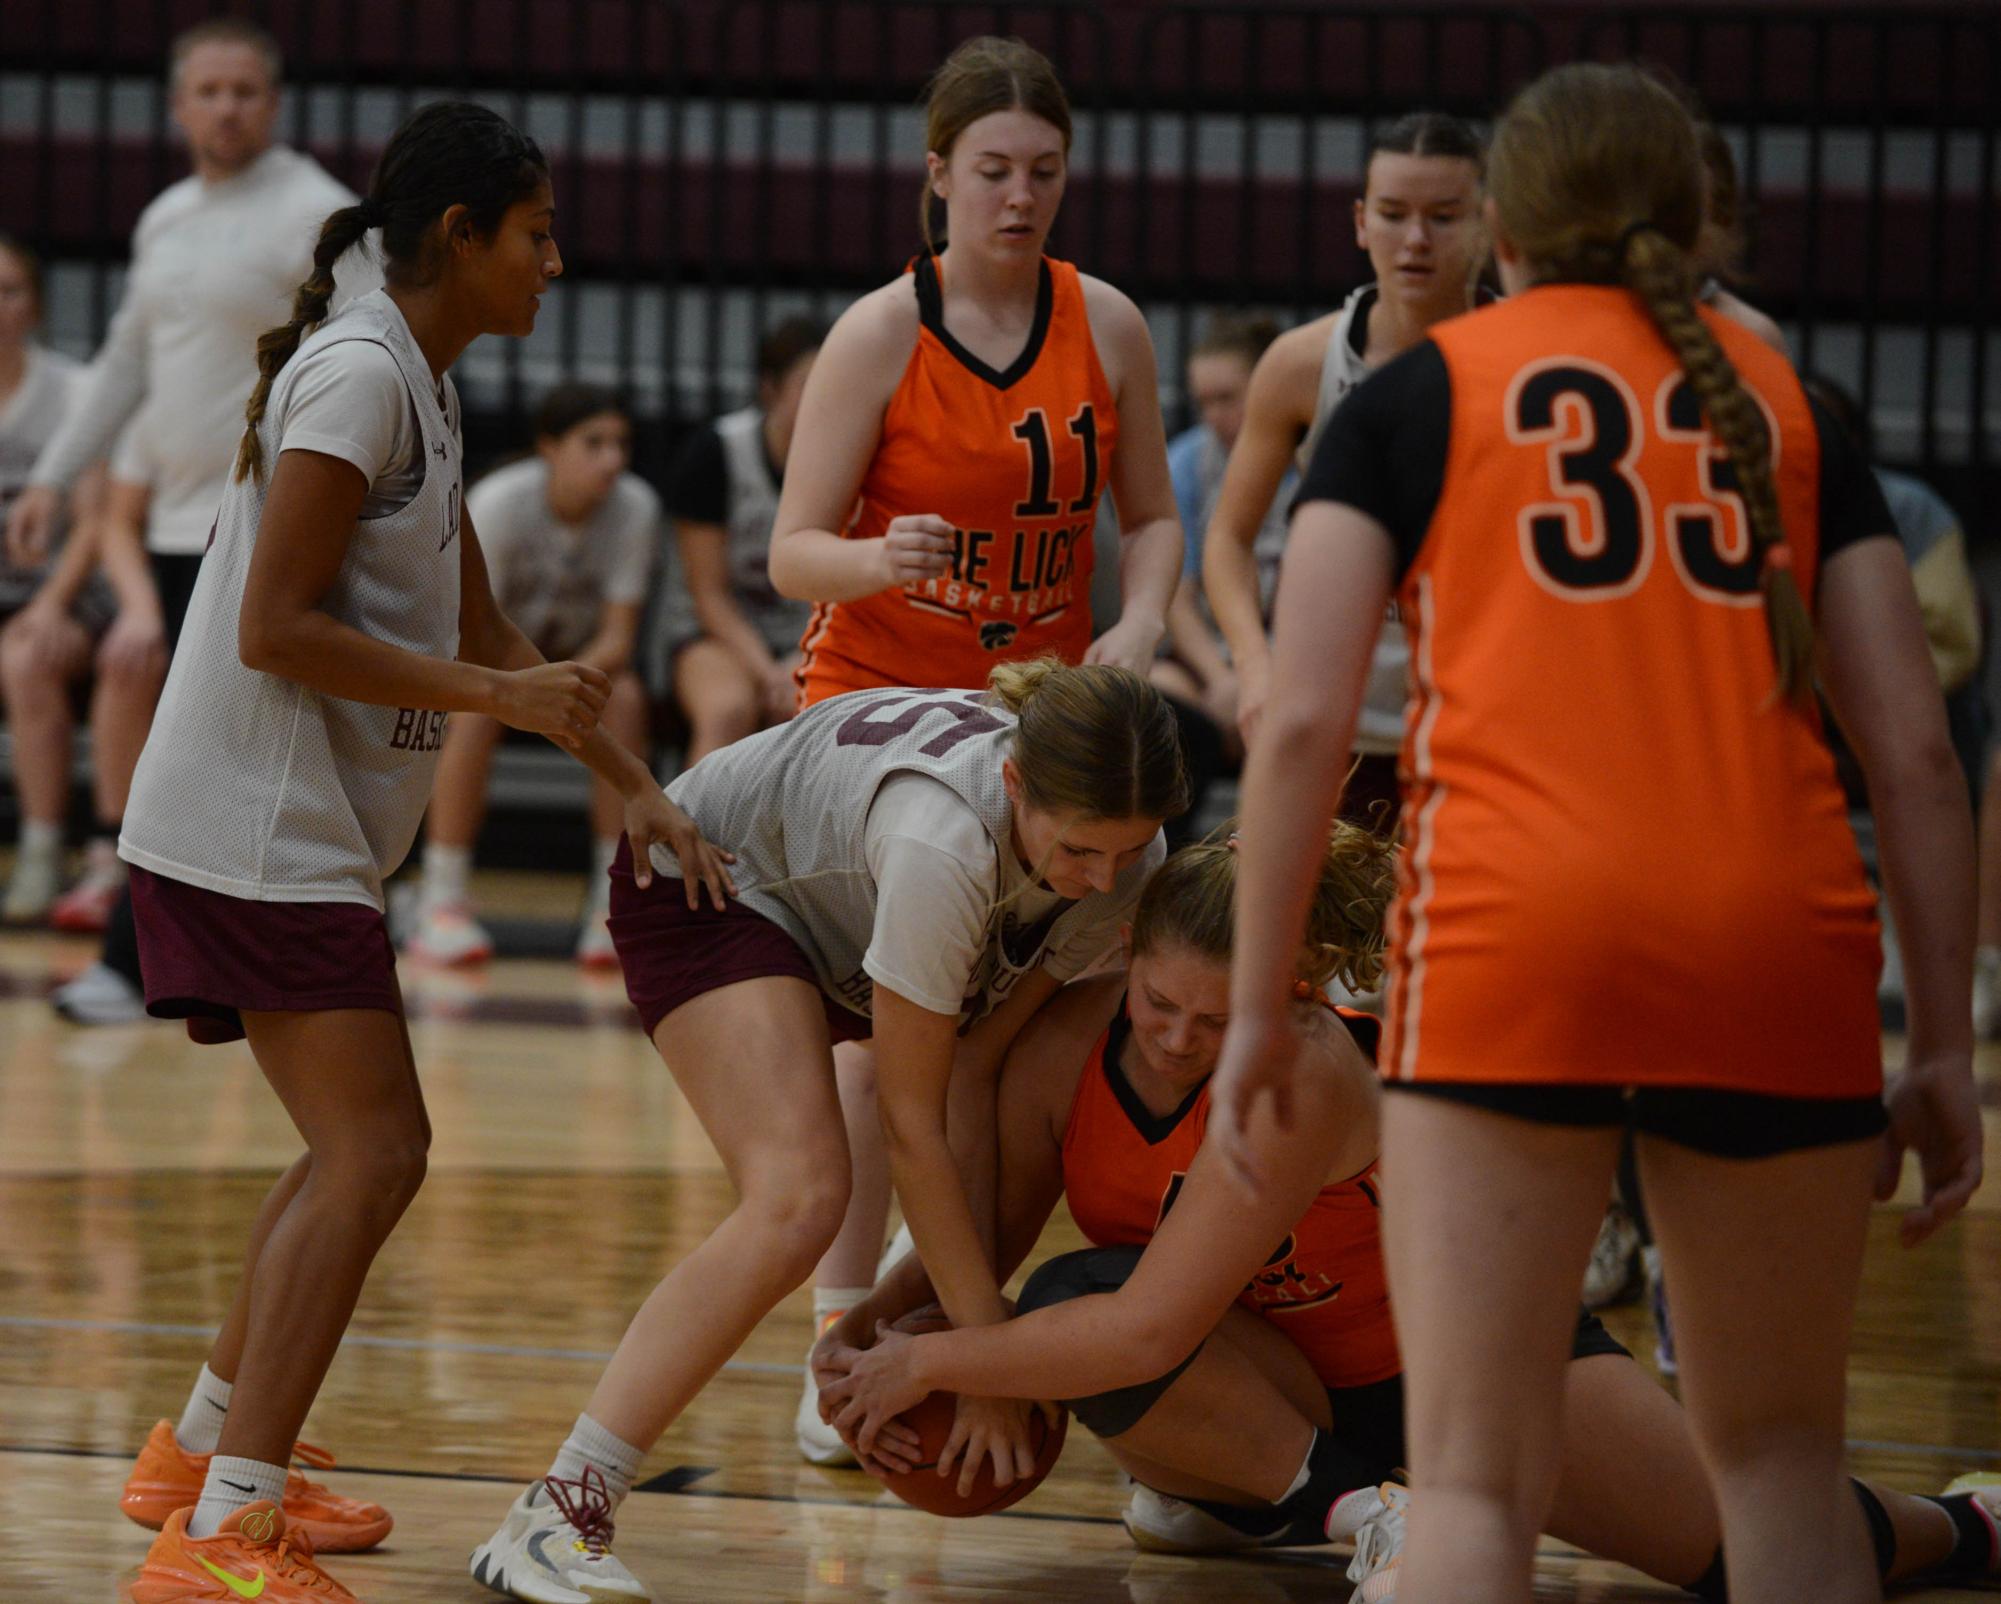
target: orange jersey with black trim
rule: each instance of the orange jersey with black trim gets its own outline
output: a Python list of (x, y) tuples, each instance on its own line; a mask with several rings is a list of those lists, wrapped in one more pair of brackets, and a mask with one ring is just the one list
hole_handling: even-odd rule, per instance
[[(1397, 1375), (1401, 1368), (1391, 1319), (1379, 1231), (1379, 1185), (1374, 1161), (1359, 1174), (1322, 1188), (1307, 1211), (1237, 1298), (1238, 1305), (1271, 1321), (1300, 1348), (1325, 1386), (1363, 1386)], [(1210, 1104), (1207, 1080), (1166, 1117), (1153, 1117), (1133, 1091), (1118, 1064), (1131, 1027), (1124, 1007), (1094, 1049), (1083, 1071), (1062, 1140), (1063, 1175), (1069, 1208), (1083, 1234), (1097, 1246), (1144, 1246), (1174, 1202), (1203, 1140)], [(1366, 1050), (1375, 1050), (1379, 1023), (1370, 1015), (1336, 1009)]]
[(1096, 511), (1119, 437), (1116, 404), (1093, 343), (1079, 272), (1071, 263), (1044, 258), (1034, 320), (1026, 346), (1009, 369), (996, 370), (964, 348), (945, 327), (935, 258), (926, 255), (912, 264), (921, 322), (915, 349), (885, 412), (881, 434), (843, 538), (876, 539), (898, 515), (936, 514), (954, 525), (955, 549), (948, 573), (857, 600), (816, 605), (801, 640), (801, 706), (850, 690), (888, 686), (981, 687), (997, 662), (1049, 654), (1080, 663), (1092, 639), (1090, 593)]
[[(1449, 429), (1434, 509), (1404, 567), (1398, 597), (1411, 638), (1413, 691), (1402, 754), (1406, 851), (1393, 919), (1384, 1074), (1393, 1079), (1682, 1085), (1825, 1098), (1875, 1095), (1881, 1088), (1874, 908), (1815, 708), (1775, 696), (1775, 659), (1736, 477), (1674, 355), (1632, 294), (1614, 287), (1551, 284), (1434, 330), (1449, 387)], [(1820, 504), (1827, 473), (1844, 472), (1846, 445), (1819, 423), (1789, 363), (1735, 322), (1702, 313), (1766, 416), (1793, 574), (1811, 607), (1825, 545), (1849, 539), (1850, 513)]]

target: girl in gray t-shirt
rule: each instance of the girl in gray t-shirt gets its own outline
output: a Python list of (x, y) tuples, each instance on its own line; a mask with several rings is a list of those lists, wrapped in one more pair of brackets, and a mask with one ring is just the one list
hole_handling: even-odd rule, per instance
[[(466, 491), (466, 508), (477, 524), (491, 584), (502, 610), (547, 658), (585, 663), (609, 675), (612, 689), (598, 722), (613, 739), (644, 758), (647, 750), (647, 698), (635, 661), (640, 622), (657, 555), (661, 503), (651, 487), (628, 470), (632, 429), (622, 401), (596, 384), (564, 383), (550, 390), (536, 410), (534, 454), (492, 471)], [(475, 915), (468, 884), (473, 850), (485, 813), (489, 769), (504, 726), (489, 715), (459, 714), (447, 726), (429, 807), (417, 923), (405, 950), (426, 962), (449, 965), (479, 964), (491, 957), (494, 943)], [(622, 833), (623, 801), (602, 778), (593, 785), (589, 812), (595, 850), (575, 955), (586, 967), (611, 969), (618, 963), (605, 924), (609, 866)]]

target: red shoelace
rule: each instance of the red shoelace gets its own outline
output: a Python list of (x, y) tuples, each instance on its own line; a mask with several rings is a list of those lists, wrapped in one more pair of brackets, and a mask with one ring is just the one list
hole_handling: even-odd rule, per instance
[(615, 1529), (612, 1500), (604, 1476), (593, 1466), (586, 1466), (578, 1480), (564, 1480), (551, 1475), (543, 1479), (552, 1503), (574, 1529), (587, 1551), (596, 1558), (608, 1553)]

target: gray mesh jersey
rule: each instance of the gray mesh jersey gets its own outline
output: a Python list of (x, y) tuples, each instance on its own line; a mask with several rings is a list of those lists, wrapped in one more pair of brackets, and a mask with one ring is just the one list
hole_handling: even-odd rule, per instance
[(369, 340), (389, 350), (401, 372), (419, 428), (425, 473), (415, 497), (393, 513), (360, 521), (322, 611), (372, 637), (431, 657), (456, 657), (459, 625), (461, 464), (457, 400), (448, 378), (439, 390), (394, 301), (379, 290), (353, 302), (312, 333), (274, 383), (260, 431), (266, 479), (230, 480), (196, 584), (184, 630), (132, 787), (120, 844), (121, 857), (157, 873), (233, 896), (272, 902), (339, 901), (383, 907), (382, 881), (406, 856), (426, 805), (446, 719), (442, 712), (377, 706), (320, 694), (295, 682), (242, 666), (237, 651), (238, 616), (290, 395), (288, 380), (308, 353), (339, 341)]
[[(779, 595), (770, 581), (768, 559), (781, 486), (773, 475), (764, 449), (764, 413), (754, 405), (719, 417), (712, 425), (721, 442), (729, 482), (725, 551), (730, 590), (769, 650), (781, 658), (797, 650), (813, 605)], [(666, 634), (675, 649), (700, 637), (703, 631), (685, 582), (671, 590)]]
[[(873, 983), (862, 967), (877, 915), (876, 888), (866, 861), (864, 830), (877, 788), (898, 772), (920, 772), (944, 783), (979, 814), (998, 855), (1011, 851), (1012, 811), (1002, 781), (1002, 764), (1012, 748), (1016, 718), (973, 690), (891, 689), (852, 691), (815, 703), (788, 722), (724, 748), (671, 782), (666, 793), (696, 821), (706, 837), (738, 855), (733, 872), (742, 903), (783, 927), (811, 958), (825, 993), (857, 1013), (871, 1014)], [(1097, 896), (1059, 904), (1048, 916), (1024, 927), (1004, 906), (991, 911), (984, 950), (965, 988), (961, 1019), (969, 1023), (992, 1011), (1075, 923), (1094, 913)], [(1129, 899), (1160, 856), (1157, 844), (1123, 873), (1108, 896)], [(666, 870), (672, 862), (661, 853), (655, 864)]]
[[(1393, 598), (1377, 642), (1357, 722), (1354, 746), (1360, 752), (1393, 753), (1400, 748), (1408, 690), (1409, 643)], [(1296, 457), (1302, 475), (1335, 408), (1371, 371), (1360, 355), (1366, 343), (1367, 316), (1380, 291), (1373, 283), (1353, 291), (1337, 313), (1324, 360), (1313, 420)]]

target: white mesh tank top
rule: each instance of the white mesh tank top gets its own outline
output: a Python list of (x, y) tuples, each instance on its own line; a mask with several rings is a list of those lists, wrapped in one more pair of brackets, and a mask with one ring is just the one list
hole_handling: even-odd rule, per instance
[[(738, 855), (733, 872), (742, 903), (783, 927), (810, 957), (825, 993), (854, 1012), (871, 1015), (873, 983), (861, 966), (876, 921), (876, 889), (865, 858), (865, 824), (877, 789), (893, 775), (914, 770), (945, 783), (980, 815), (998, 855), (1012, 851), (1012, 813), (1002, 780), (1002, 762), (1013, 748), (1015, 716), (969, 690), (858, 690), (824, 699), (778, 726), (724, 748), (672, 781), (666, 794), (695, 820), (706, 837)], [(1059, 903), (1049, 916), (1024, 924), (1006, 907), (991, 909), (983, 953), (967, 981), (961, 1018), (969, 1023), (990, 1013), (1073, 925), (1095, 913), (1097, 893), (1080, 901)], [(1147, 854), (1118, 877), (1110, 896), (1130, 895), (1156, 860)], [(679, 873), (664, 851), (653, 860), (663, 872)]]
[(337, 341), (372, 340), (394, 356), (418, 424), (425, 472), (416, 496), (392, 513), (359, 521), (336, 581), (320, 604), (322, 611), (370, 636), (421, 654), (450, 659), (458, 653), (461, 457), (456, 396), (447, 378), (440, 392), (394, 301), (378, 290), (349, 304), (309, 336), (274, 383), (260, 431), (266, 477), (229, 482), (148, 741), (136, 771), (119, 847), (123, 858), (157, 873), (232, 896), (274, 902), (333, 901), (383, 906), (382, 881), (407, 855), (427, 802), (445, 720), (443, 712), (376, 706), (319, 694), (295, 682), (243, 667), (237, 650), (238, 616), (299, 357)]

